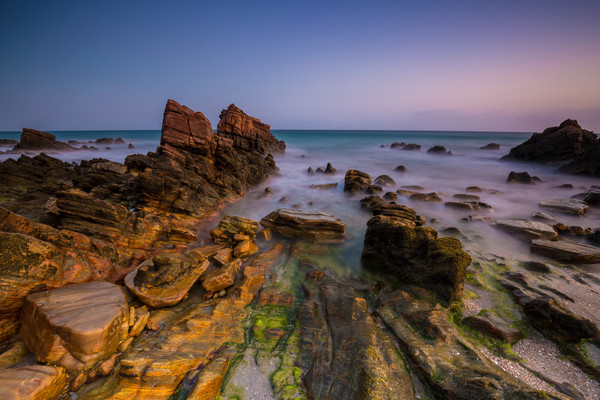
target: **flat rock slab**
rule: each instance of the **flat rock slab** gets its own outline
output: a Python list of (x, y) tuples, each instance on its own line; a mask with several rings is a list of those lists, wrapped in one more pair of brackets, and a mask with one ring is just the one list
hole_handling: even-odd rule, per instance
[(265, 217), (260, 221), (261, 225), (284, 237), (294, 239), (303, 239), (320, 242), (343, 242), (345, 235), (345, 226), (344, 222), (332, 215), (320, 212), (303, 212), (298, 210), (286, 209), (278, 209)]
[(584, 201), (576, 199), (551, 199), (549, 200), (542, 201), (538, 204), (542, 207), (555, 210), (559, 212), (580, 215), (586, 213), (589, 207)]
[(119, 342), (127, 338), (129, 309), (125, 294), (121, 286), (106, 282), (88, 282), (32, 294), (26, 297), (21, 317), (21, 337), (26, 346), (35, 353), (38, 361), (60, 365), (70, 370), (82, 370), (91, 368), (98, 362), (109, 358), (117, 349)]
[(33, 365), (19, 368), (4, 369), (0, 370), (0, 398), (4, 400), (57, 400), (67, 385), (67, 375), (64, 369), (59, 367), (40, 365)]
[(555, 240), (558, 238), (558, 234), (553, 227), (545, 223), (523, 220), (497, 220), (495, 224), (499, 228), (508, 232), (515, 233), (519, 235), (524, 236), (527, 238)]
[(600, 262), (600, 247), (592, 246), (569, 241), (552, 241), (540, 239), (532, 240), (531, 247), (532, 251), (558, 260), (586, 264)]

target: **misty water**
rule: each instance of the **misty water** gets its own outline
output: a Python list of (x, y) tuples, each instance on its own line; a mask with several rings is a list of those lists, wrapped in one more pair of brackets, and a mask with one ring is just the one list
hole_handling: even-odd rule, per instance
[[(490, 223), (462, 221), (469, 216), (484, 216), (492, 219), (515, 218), (529, 219), (534, 212), (539, 211), (556, 216), (559, 221), (569, 225), (596, 228), (600, 223), (600, 213), (593, 208), (583, 217), (554, 213), (539, 207), (539, 201), (555, 198), (568, 198), (600, 183), (597, 178), (556, 173), (556, 167), (543, 165), (499, 160), (514, 146), (526, 140), (531, 133), (484, 132), (343, 131), (273, 131), (274, 135), (287, 143), (286, 153), (274, 157), (280, 170), (260, 186), (249, 191), (244, 198), (220, 211), (218, 215), (233, 214), (259, 220), (273, 210), (280, 208), (297, 208), (307, 211), (320, 211), (332, 214), (344, 221), (347, 227), (347, 239), (343, 251), (348, 274), (360, 273), (360, 254), (369, 213), (360, 209), (360, 201), (365, 195), (350, 196), (343, 192), (344, 173), (349, 169), (357, 169), (370, 174), (372, 178), (385, 174), (393, 178), (397, 185), (383, 190), (394, 192), (404, 186), (416, 185), (424, 187), (427, 192), (436, 192), (445, 201), (457, 201), (451, 197), (458, 193), (464, 193), (467, 186), (479, 186), (483, 192), (475, 193), (482, 201), (493, 206), (493, 210), (467, 211), (452, 209), (441, 203), (418, 202), (399, 195), (397, 202), (412, 207), (429, 221), (434, 218), (440, 222), (427, 223), (440, 232), (449, 227), (458, 227), (465, 236), (461, 238), (467, 250), (491, 258), (499, 256), (509, 259), (537, 259), (530, 251), (528, 243), (496, 229)], [(160, 131), (87, 131), (83, 132), (53, 132), (60, 141), (72, 140), (87, 141), (105, 137), (115, 138), (121, 137), (136, 147), (130, 150), (127, 144), (98, 146), (100, 151), (78, 151), (51, 155), (66, 161), (78, 162), (83, 159), (102, 158), (122, 162), (128, 154), (154, 152), (160, 140)], [(534, 185), (508, 184), (505, 180), (511, 171), (526, 171), (543, 181)], [(423, 148), (419, 151), (411, 151), (381, 147), (394, 142), (417, 143)], [(329, 161), (338, 172), (334, 174), (307, 174), (307, 168), (324, 168)], [(427, 153), (427, 149), (435, 145), (442, 145), (452, 152), (451, 156)], [(319, 190), (309, 188), (311, 184), (339, 183), (335, 189)], [(483, 150), (479, 148), (491, 142), (500, 144), (500, 150)], [(0, 133), (1, 138), (18, 139), (19, 132), (8, 133)], [(565, 183), (573, 184), (573, 190), (556, 187)], [(405, 165), (406, 172), (394, 171), (397, 165)], [(18, 156), (0, 153), (0, 160)], [(265, 187), (270, 187), (273, 193), (265, 194)]]

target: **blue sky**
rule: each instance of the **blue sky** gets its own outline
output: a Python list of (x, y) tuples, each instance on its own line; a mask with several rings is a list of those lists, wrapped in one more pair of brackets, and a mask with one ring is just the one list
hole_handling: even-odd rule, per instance
[(35, 2), (24, 0), (0, 4), (0, 130), (20, 130), (23, 126), (44, 130), (113, 129), (159, 129), (166, 100), (172, 98), (206, 114), (216, 128), (219, 111), (233, 103), (277, 129), (372, 129), (495, 130), (539, 131), (573, 117), (588, 129), (600, 131), (600, 1), (425, 1), (405, 3), (398, 1), (179, 1), (163, 2), (151, 1), (105, 2), (77, 1)]

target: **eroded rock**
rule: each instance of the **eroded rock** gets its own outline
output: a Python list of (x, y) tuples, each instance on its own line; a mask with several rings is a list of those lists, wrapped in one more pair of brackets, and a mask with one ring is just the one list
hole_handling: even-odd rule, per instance
[(287, 238), (296, 239), (303, 239), (325, 243), (326, 242), (339, 242), (344, 240), (345, 234), (345, 224), (339, 219), (332, 215), (319, 212), (303, 212), (298, 210), (286, 209), (278, 209), (263, 218), (259, 223), (266, 228), (270, 228), (275, 233)]

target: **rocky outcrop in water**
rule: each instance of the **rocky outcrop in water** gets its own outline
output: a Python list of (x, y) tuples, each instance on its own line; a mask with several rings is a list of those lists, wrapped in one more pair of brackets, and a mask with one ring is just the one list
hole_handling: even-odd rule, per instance
[(78, 150), (64, 142), (57, 141), (54, 135), (46, 132), (38, 131), (33, 129), (23, 128), (23, 130), (19, 143), (12, 149), (16, 151), (33, 150), (44, 150), (67, 151)]
[(545, 129), (542, 133), (535, 133), (525, 142), (511, 149), (509, 154), (502, 159), (531, 161), (559, 165), (562, 172), (600, 176), (600, 161), (597, 156), (600, 151), (600, 141), (595, 133), (582, 129), (576, 120), (567, 119), (558, 126)]
[(286, 238), (298, 239), (302, 239), (324, 243), (343, 242), (345, 237), (345, 224), (339, 219), (332, 215), (319, 212), (305, 212), (289, 209), (279, 209), (266, 216), (260, 221), (261, 225)]
[(344, 186), (344, 191), (352, 193), (365, 190), (371, 185), (372, 181), (370, 175), (361, 171), (352, 169), (347, 171), (345, 175)]

